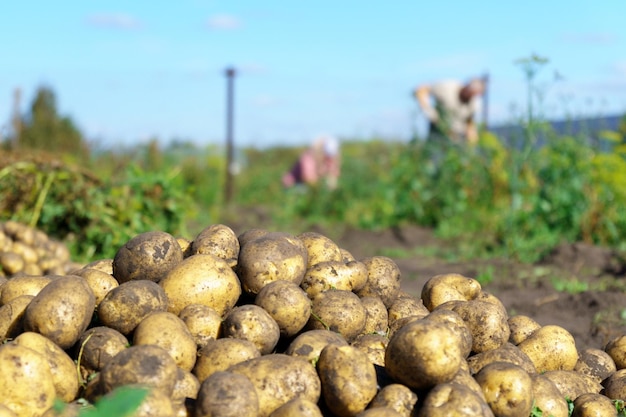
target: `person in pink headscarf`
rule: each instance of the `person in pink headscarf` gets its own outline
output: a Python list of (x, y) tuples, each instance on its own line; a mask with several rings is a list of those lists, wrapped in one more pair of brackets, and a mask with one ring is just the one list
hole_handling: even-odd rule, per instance
[(288, 172), (284, 174), (282, 181), (283, 185), (288, 188), (300, 184), (315, 186), (322, 180), (329, 189), (333, 189), (337, 187), (340, 173), (340, 148), (338, 140), (334, 136), (325, 135), (316, 139), (311, 147), (308, 148), (301, 154), (296, 162)]

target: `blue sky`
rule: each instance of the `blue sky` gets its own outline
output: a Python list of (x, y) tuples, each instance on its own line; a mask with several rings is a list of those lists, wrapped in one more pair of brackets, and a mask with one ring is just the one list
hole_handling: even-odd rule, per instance
[[(543, 111), (551, 117), (626, 113), (626, 1), (532, 0), (521, 2), (483, 1), (402, 1), (378, 2), (321, 0), (310, 3), (267, 1), (138, 0), (42, 1), (5, 2), (0, 11), (0, 39), (3, 45), (0, 72), (0, 127), (9, 128), (15, 88), (22, 89), (21, 111), (26, 111), (39, 85), (51, 86), (56, 93), (59, 113), (70, 116), (88, 138), (105, 145), (141, 143), (154, 136), (165, 142), (174, 138), (189, 139), (199, 144), (222, 143), (225, 135), (226, 67), (233, 65), (238, 71), (235, 81), (235, 143), (242, 146), (301, 145), (323, 131), (344, 138), (367, 138), (375, 135), (391, 139), (408, 139), (414, 129), (423, 133), (426, 124), (409, 92), (418, 84), (445, 78), (463, 79), (490, 72), (489, 117), (491, 123), (511, 121), (527, 105), (524, 75), (514, 61), (534, 53), (550, 59), (536, 78), (544, 97)], [(554, 82), (554, 72), (560, 73), (564, 79)]]

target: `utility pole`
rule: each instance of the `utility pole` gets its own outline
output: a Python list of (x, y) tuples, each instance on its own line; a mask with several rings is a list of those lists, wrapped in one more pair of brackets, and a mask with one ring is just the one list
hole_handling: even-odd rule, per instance
[(224, 194), (226, 204), (231, 201), (233, 194), (233, 185), (234, 181), (233, 177), (234, 159), (233, 126), (233, 119), (234, 83), (234, 79), (236, 72), (233, 67), (228, 67), (225, 72), (227, 78), (226, 129), (226, 143), (227, 155), (226, 168), (225, 187)]
[(18, 86), (14, 91), (12, 120), (13, 138), (12, 149), (18, 149), (21, 141), (21, 137), (22, 125), (20, 113), (21, 90)]

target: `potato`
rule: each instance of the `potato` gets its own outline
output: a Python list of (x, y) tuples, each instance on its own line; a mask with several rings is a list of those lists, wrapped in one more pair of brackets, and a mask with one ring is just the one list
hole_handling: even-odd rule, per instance
[(95, 308), (95, 295), (85, 280), (79, 276), (70, 275), (52, 280), (31, 301), (24, 312), (24, 330), (33, 331), (47, 337), (63, 349), (68, 349), (76, 343), (91, 321)]
[[(0, 404), (0, 417), (18, 417), (16, 413), (6, 406), (2, 404)], [(66, 417), (64, 416), (49, 416), (52, 417)], [(46, 414), (44, 414), (44, 417), (48, 417), (46, 412)]]
[(209, 341), (203, 348), (199, 350), (195, 366), (192, 372), (198, 379), (201, 383), (214, 373), (221, 371), (225, 371), (232, 365), (254, 358), (261, 356), (259, 349), (251, 342), (247, 340), (227, 338), (222, 338)]
[(194, 417), (211, 417), (215, 416), (228, 417), (257, 417), (259, 414), (259, 401), (256, 389), (248, 377), (242, 374), (224, 371), (220, 371), (214, 373), (203, 381), (199, 390), (195, 407)]
[[(587, 393), (588, 394), (583, 394), (576, 398), (573, 403), (574, 408), (571, 417), (585, 417), (608, 416), (616, 416), (616, 406), (609, 398), (601, 394)], [(553, 417), (559, 417), (556, 413)]]
[(47, 276), (18, 276), (10, 279), (2, 285), (0, 295), (0, 305), (5, 305), (15, 298), (25, 295), (35, 296), (49, 283), (57, 277), (55, 276), (45, 275)]
[(177, 378), (177, 366), (175, 361), (165, 349), (155, 345), (136, 345), (121, 351), (105, 364), (100, 374), (100, 385), (102, 392), (106, 394), (119, 387), (126, 385), (140, 384), (147, 387), (160, 389), (168, 397), (172, 397)]
[(264, 286), (255, 297), (254, 303), (266, 310), (279, 326), (281, 336), (288, 338), (294, 336), (304, 328), (310, 318), (311, 310), (311, 301), (303, 290), (296, 284), (292, 282), (283, 280), (279, 280), (270, 283)]
[(512, 363), (521, 367), (528, 373), (533, 374), (537, 372), (534, 364), (527, 355), (516, 346), (508, 342), (495, 349), (489, 350), (470, 356), (467, 360), (470, 373), (475, 374), (486, 365), (493, 362), (503, 362)]
[(464, 360), (460, 336), (453, 331), (448, 325), (441, 322), (425, 318), (410, 322), (396, 331), (390, 339), (385, 356), (385, 368), (390, 377), (412, 389), (421, 389), (430, 388), (438, 384), (446, 382), (453, 378), (460, 368)]
[(552, 381), (564, 398), (574, 399), (583, 394), (588, 393), (600, 393), (602, 389), (601, 385), (591, 378), (571, 370), (554, 370), (544, 372), (542, 375)]
[(113, 259), (100, 259), (91, 262), (84, 266), (83, 269), (93, 269), (101, 271), (113, 276)]
[(434, 310), (438, 306), (449, 301), (468, 301), (477, 297), (480, 293), (482, 289), (480, 284), (477, 280), (454, 273), (449, 274), (442, 274), (431, 277), (424, 285), (422, 289), (421, 297), (426, 308), (430, 311)]
[(338, 333), (324, 329), (320, 329), (316, 330), (310, 330), (302, 332), (292, 340), (285, 351), (285, 354), (293, 356), (300, 357), (313, 364), (317, 363), (320, 354), (323, 348), (329, 344), (333, 344), (342, 346), (349, 345), (345, 338), (345, 337)]
[(389, 316), (388, 311), (380, 297), (374, 296), (361, 297), (361, 302), (366, 312), (366, 318), (365, 325), (361, 333), (364, 334), (371, 334), (373, 333), (385, 335), (387, 334), (389, 325)]
[(294, 416), (309, 417), (322, 417), (321, 411), (316, 404), (304, 398), (296, 398), (291, 400), (279, 407), (271, 413), (269, 417), (290, 417)]
[(601, 349), (592, 348), (588, 348), (580, 352), (579, 358), (574, 368), (576, 372), (582, 373), (591, 377), (600, 383), (617, 370), (615, 363), (609, 354)]
[(543, 415), (557, 417), (569, 417), (569, 407), (565, 398), (554, 383), (548, 378), (541, 374), (532, 374), (531, 377), (533, 384), (533, 390), (534, 406), (541, 410)]
[(174, 237), (168, 233), (160, 231), (151, 231), (139, 234), (129, 240), (116, 252), (112, 266), (112, 274), (120, 284), (133, 280), (146, 280), (158, 282), (167, 275), (170, 270), (183, 260), (183, 253), (180, 246)]
[(546, 325), (537, 330), (524, 340), (518, 346), (533, 362), (538, 373), (553, 370), (573, 370), (578, 360), (578, 353), (573, 336), (565, 329), (559, 326), (553, 325)]
[(496, 416), (516, 416), (525, 417), (529, 416), (533, 405), (533, 387), (532, 380), (528, 373), (523, 369), (515, 364), (503, 362), (493, 362), (482, 368), (474, 377), (482, 389), (487, 403)]
[(324, 401), (328, 408), (337, 416), (353, 416), (364, 410), (377, 393), (377, 378), (375, 368), (364, 352), (352, 346), (339, 346), (331, 344), (325, 347), (321, 352), (317, 365)]
[(345, 339), (349, 341), (353, 339), (363, 331), (366, 323), (366, 312), (365, 308), (356, 294), (350, 291), (330, 289), (321, 293), (312, 300), (312, 312), (306, 328), (309, 330), (322, 329), (326, 329), (340, 333)]
[(287, 402), (296, 398), (303, 398), (315, 403), (319, 401), (321, 393), (321, 383), (315, 368), (308, 362), (300, 358), (283, 354), (278, 353), (270, 355), (261, 356), (231, 366), (228, 371), (246, 376), (250, 379), (256, 390), (259, 401), (259, 417), (267, 417), (275, 410)]
[(271, 353), (276, 346), (280, 338), (280, 329), (277, 323), (267, 311), (261, 307), (253, 304), (248, 304), (236, 307), (227, 314), (223, 321), (223, 333), (224, 337), (229, 337), (251, 341), (263, 355)]
[(62, 349), (49, 339), (37, 333), (31, 332), (24, 332), (13, 340), (17, 345), (29, 348), (39, 353), (48, 363), (51, 373), (57, 397), (66, 402), (70, 402), (77, 398), (79, 390), (79, 383), (77, 371), (72, 358)]
[[(458, 383), (449, 382), (439, 384), (432, 388), (426, 395), (420, 407), (416, 417), (468, 417), (472, 416), (481, 417), (494, 416), (485, 400), (478, 394), (465, 386)], [(503, 416), (514, 415), (512, 414), (501, 414)]]
[(508, 321), (510, 332), (509, 341), (514, 344), (517, 345), (527, 338), (533, 333), (541, 327), (541, 325), (531, 318), (527, 316), (523, 315), (518, 315), (511, 317), (509, 317)]
[(85, 331), (81, 336), (77, 344), (78, 350), (76, 357), (80, 359), (79, 365), (83, 368), (84, 378), (101, 370), (108, 361), (120, 352), (130, 346), (128, 339), (120, 332), (112, 328), (104, 326), (96, 326)]
[(119, 285), (118, 281), (110, 274), (96, 269), (82, 268), (72, 274), (83, 277), (95, 295), (96, 301), (96, 305), (99, 305), (106, 295), (114, 288), (118, 287)]
[(47, 360), (39, 353), (27, 347), (12, 342), (0, 345), (0, 394), (0, 404), (8, 408), (19, 417), (36, 417), (40, 416), (53, 405), (56, 395), (56, 391), (51, 371)]
[(198, 379), (194, 374), (179, 367), (177, 370), (177, 376), (172, 398), (175, 404), (180, 403), (184, 403), (188, 399), (196, 399), (200, 388), (200, 383)]
[(223, 316), (234, 307), (242, 292), (240, 282), (236, 274), (226, 261), (209, 254), (197, 254), (189, 257), (175, 266), (159, 283), (167, 296), (168, 302), (168, 311), (177, 315), (189, 304), (200, 304), (208, 306), (216, 310), (219, 315)]
[(410, 417), (413, 415), (413, 411), (418, 399), (417, 395), (407, 387), (401, 384), (393, 383), (380, 389), (368, 406), (369, 409), (384, 407), (392, 409), (400, 415), (404, 417)]
[(429, 310), (424, 305), (421, 299), (416, 298), (407, 294), (400, 294), (388, 309), (388, 316), (389, 326), (392, 326), (397, 320), (408, 317), (417, 317), (421, 318), (425, 317), (429, 314)]
[(222, 336), (222, 318), (216, 310), (208, 306), (200, 304), (190, 304), (183, 308), (179, 314), (179, 317), (187, 327), (194, 338), (198, 348), (204, 347), (210, 340), (214, 340)]
[(238, 235), (238, 239), (240, 247), (249, 242), (250, 241), (255, 240), (269, 233), (283, 233), (281, 232), (270, 232), (269, 230), (262, 228), (252, 228), (244, 231)]
[(393, 409), (389, 407), (376, 407), (378, 408), (367, 409), (357, 414), (356, 417), (401, 417), (402, 415)]
[(442, 310), (435, 310), (427, 316), (429, 320), (435, 320), (447, 325), (459, 336), (461, 345), (460, 345), (464, 359), (468, 357), (472, 349), (473, 343), (473, 336), (469, 327), (462, 317), (454, 311), (441, 309)]
[[(604, 388), (604, 395), (611, 399), (618, 400), (622, 400), (626, 399), (626, 369), (619, 369), (611, 375), (603, 382)], [(594, 393), (598, 393), (596, 390)]]
[[(161, 389), (153, 387), (147, 391), (147, 394), (136, 410), (130, 415), (133, 417), (170, 417), (175, 415), (176, 409), (174, 404), (171, 398), (163, 393)], [(142, 389), (145, 387), (141, 384), (131, 384), (123, 389), (134, 388)], [(104, 402), (113, 394), (109, 393), (108, 395), (105, 395)]]
[(364, 286), (354, 292), (361, 297), (368, 296), (376, 296), (380, 297), (387, 308), (391, 306), (398, 296), (400, 289), (401, 274), (398, 266), (392, 259), (384, 256), (375, 256), (362, 259), (368, 271), (367, 280)]
[(101, 302), (98, 307), (98, 317), (101, 323), (106, 326), (114, 329), (126, 336), (128, 336), (145, 317), (153, 312), (162, 311), (166, 311), (168, 307), (168, 298), (163, 288), (153, 281), (147, 280), (131, 280), (123, 283), (109, 292)]
[(626, 335), (621, 335), (612, 339), (608, 342), (604, 348), (605, 352), (609, 354), (613, 360), (618, 370), (626, 368)]
[(463, 361), (459, 370), (448, 383), (453, 383), (461, 385), (467, 388), (473, 392), (486, 403), (486, 400), (482, 389), (473, 376), (470, 372), (467, 362)]
[(192, 241), (186, 238), (181, 236), (177, 236), (176, 239), (183, 253), (183, 257), (185, 258), (189, 256), (191, 251)]
[(0, 342), (5, 340), (14, 338), (18, 335), (23, 332), (23, 319), (27, 306), (34, 297), (31, 295), (23, 295), (15, 298), (0, 307)]
[(233, 267), (237, 264), (240, 248), (240, 244), (237, 236), (231, 228), (222, 224), (214, 224), (203, 229), (192, 241), (189, 255), (202, 254), (210, 254), (226, 261), (229, 266)]
[(338, 289), (350, 291), (363, 288), (367, 280), (367, 267), (361, 262), (354, 261), (347, 263), (340, 261), (328, 261), (320, 262), (308, 268), (300, 285), (311, 299), (321, 292), (330, 289)]
[(300, 286), (307, 268), (307, 253), (301, 241), (295, 237), (284, 233), (267, 233), (256, 239), (249, 241), (241, 247), (236, 270), (244, 292), (251, 295), (256, 295), (266, 284), (279, 280), (287, 280)]
[(316, 232), (309, 231), (297, 235), (297, 238), (303, 242), (308, 255), (307, 258), (306, 270), (321, 262), (334, 261), (343, 261), (343, 256), (341, 250), (337, 244), (333, 240), (328, 237)]
[(13, 276), (23, 271), (26, 267), (26, 263), (24, 259), (20, 254), (13, 252), (8, 252), (0, 252), (0, 270), (4, 271), (8, 276)]
[(154, 345), (159, 346), (166, 350), (172, 357), (175, 361), (177, 366), (186, 371), (191, 371), (196, 363), (197, 346), (195, 340), (184, 323), (179, 317), (172, 313), (164, 311), (154, 312), (145, 317), (136, 327), (133, 333), (133, 345)]

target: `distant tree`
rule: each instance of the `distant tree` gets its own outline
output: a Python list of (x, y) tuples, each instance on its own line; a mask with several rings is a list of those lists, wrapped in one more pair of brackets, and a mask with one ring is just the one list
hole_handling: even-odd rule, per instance
[(83, 139), (83, 136), (70, 117), (58, 115), (55, 93), (51, 88), (43, 86), (38, 89), (30, 108), (30, 112), (24, 117), (20, 134), (17, 142), (19, 147), (24, 148), (38, 149), (53, 152), (62, 152), (83, 154), (87, 152), (87, 147)]

